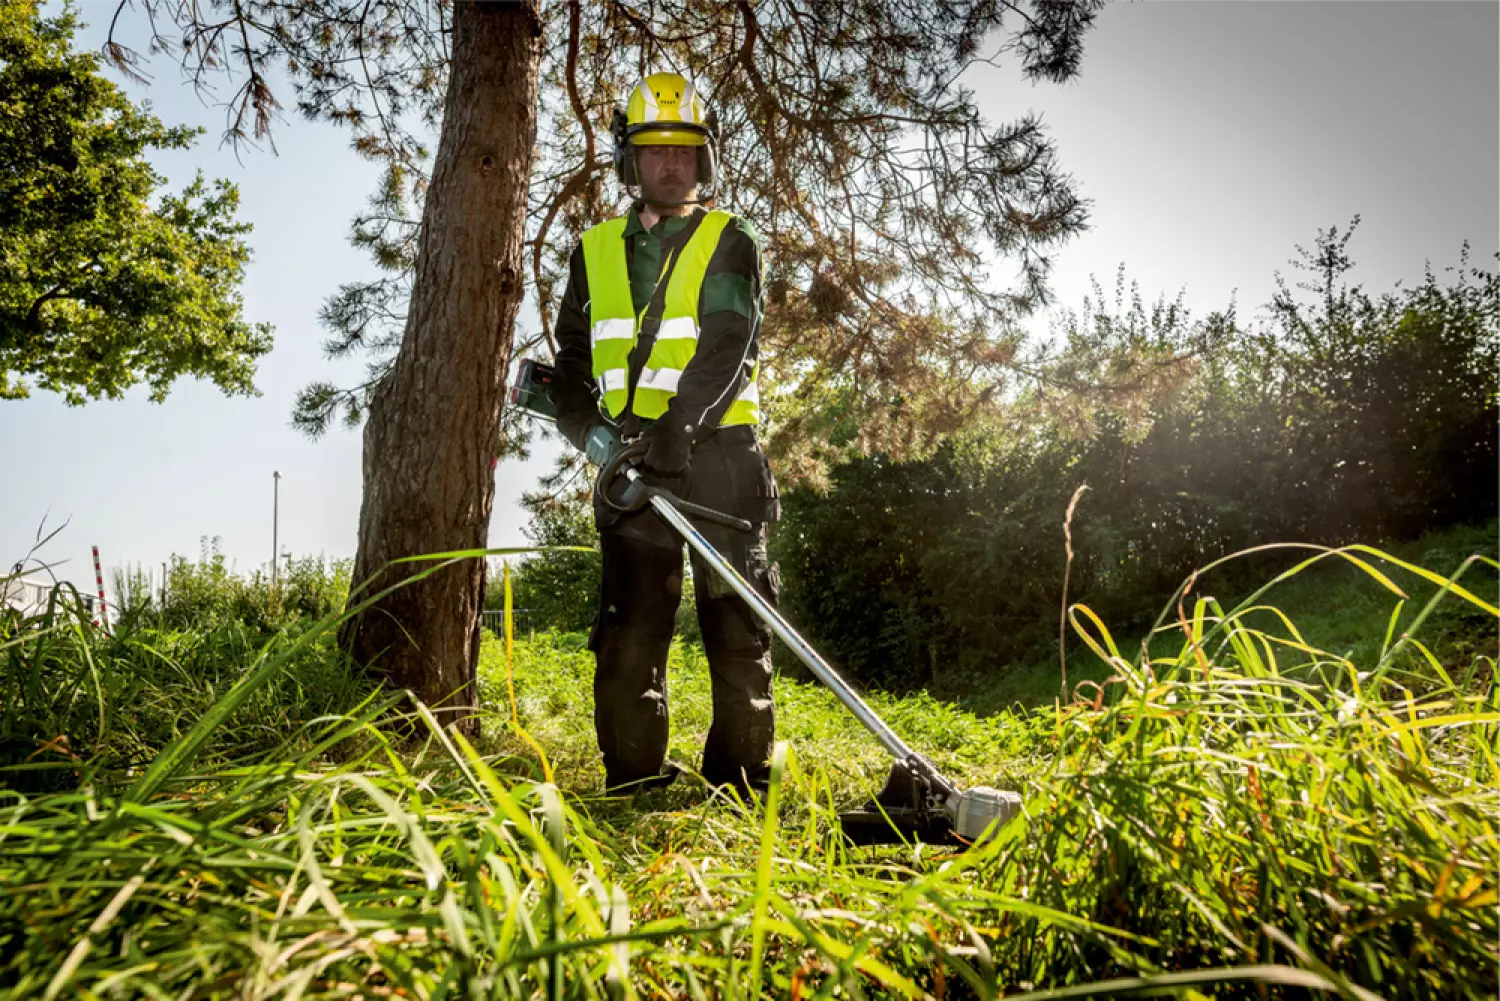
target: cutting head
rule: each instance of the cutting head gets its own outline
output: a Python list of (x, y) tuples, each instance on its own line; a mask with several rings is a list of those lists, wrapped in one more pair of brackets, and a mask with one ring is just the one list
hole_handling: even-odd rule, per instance
[(959, 838), (972, 843), (995, 835), (1003, 826), (1021, 812), (1022, 800), (1019, 793), (982, 786), (955, 792), (945, 805), (945, 812), (951, 817), (954, 832)]
[(924, 770), (909, 763), (898, 763), (891, 769), (885, 786), (875, 799), (858, 809), (840, 814), (842, 832), (853, 844), (866, 845), (921, 841), (928, 844), (970, 845), (992, 836), (1021, 811), (1022, 799), (1018, 793), (985, 787), (959, 791), (948, 784), (940, 793), (923, 775)]

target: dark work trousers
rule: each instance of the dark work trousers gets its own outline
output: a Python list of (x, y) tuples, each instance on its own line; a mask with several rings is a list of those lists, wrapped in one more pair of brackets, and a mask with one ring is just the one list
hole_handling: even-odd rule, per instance
[[(606, 787), (616, 788), (663, 774), (669, 731), (666, 665), (683, 584), (683, 539), (650, 508), (623, 515), (596, 499), (595, 512), (601, 535), (602, 571), (599, 608), (589, 645), (597, 657), (594, 690), (596, 731), (606, 770)], [(716, 785), (765, 788), (774, 736), (771, 649), (772, 632), (695, 552), (692, 557), (697, 612), (712, 681), (713, 719), (704, 747), (701, 769), (706, 780)], [(745, 532), (699, 520), (693, 522), (707, 540), (774, 606), (779, 588), (778, 570), (767, 562), (766, 523), (780, 515), (774, 480), (749, 428), (724, 428), (696, 446), (686, 483), (667, 484), (684, 499), (752, 521), (753, 531)]]

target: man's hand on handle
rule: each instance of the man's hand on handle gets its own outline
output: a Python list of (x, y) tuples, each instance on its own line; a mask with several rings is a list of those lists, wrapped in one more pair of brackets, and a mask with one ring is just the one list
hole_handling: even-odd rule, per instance
[(694, 428), (669, 411), (660, 421), (647, 430), (643, 436), (649, 445), (643, 463), (646, 471), (662, 478), (679, 478), (687, 472), (691, 458)]

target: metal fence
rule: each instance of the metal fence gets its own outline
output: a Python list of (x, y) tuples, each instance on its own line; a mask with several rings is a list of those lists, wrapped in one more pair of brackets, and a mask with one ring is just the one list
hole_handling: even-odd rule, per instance
[[(514, 635), (531, 637), (540, 628), (546, 627), (535, 609), (517, 608), (512, 610), (512, 618)], [(498, 636), (504, 636), (504, 610), (486, 610), (481, 612), (482, 625)]]

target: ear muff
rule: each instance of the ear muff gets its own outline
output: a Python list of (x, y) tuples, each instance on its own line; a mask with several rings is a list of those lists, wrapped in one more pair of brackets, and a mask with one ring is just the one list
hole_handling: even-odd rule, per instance
[(720, 140), (719, 124), (716, 110), (710, 109), (705, 116), (705, 124), (710, 133), (709, 140), (705, 145), (698, 147), (697, 162), (697, 179), (700, 186), (709, 191), (716, 191), (719, 178), (718, 152)]
[(627, 188), (638, 185), (638, 173), (634, 152), (627, 135), (627, 117), (623, 110), (615, 108), (610, 124), (610, 132), (613, 139), (613, 164), (618, 182)]

